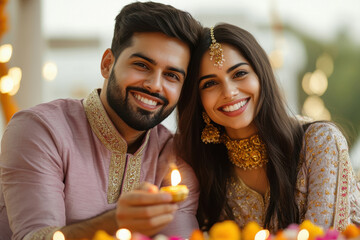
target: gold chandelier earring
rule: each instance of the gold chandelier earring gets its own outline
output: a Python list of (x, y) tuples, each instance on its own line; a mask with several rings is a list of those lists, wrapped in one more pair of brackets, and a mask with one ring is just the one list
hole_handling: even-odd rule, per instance
[(206, 125), (203, 130), (201, 135), (201, 139), (205, 144), (210, 143), (220, 143), (220, 132), (218, 128), (211, 124), (210, 119), (206, 112), (204, 111), (202, 114), (203, 119)]

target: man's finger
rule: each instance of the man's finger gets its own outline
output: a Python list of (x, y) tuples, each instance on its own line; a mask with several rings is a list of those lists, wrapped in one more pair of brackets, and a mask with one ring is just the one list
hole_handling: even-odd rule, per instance
[[(174, 215), (172, 214), (163, 214), (152, 218), (144, 219), (133, 219), (129, 221), (127, 221), (126, 225), (121, 226), (123, 227), (129, 228), (130, 230), (142, 233), (146, 233), (147, 232), (158, 228), (162, 228), (168, 224), (174, 219)], [(121, 225), (121, 221), (120, 224)]]
[(118, 210), (116, 214), (116, 215), (118, 219), (119, 220), (128, 218), (129, 215), (133, 219), (138, 219), (149, 218), (165, 214), (171, 214), (175, 212), (178, 208), (179, 207), (175, 204), (161, 204), (159, 205), (153, 205), (141, 207), (138, 206), (134, 207), (128, 206)]
[(172, 200), (172, 196), (168, 193), (159, 193), (161, 192), (155, 193), (151, 193), (140, 190), (134, 190), (134, 191), (126, 193), (120, 196), (119, 201), (118, 199), (118, 204), (122, 204), (131, 206), (152, 205), (166, 203), (170, 203)]
[(158, 187), (155, 185), (148, 182), (142, 182), (138, 188), (136, 189), (141, 190), (143, 190), (149, 192), (155, 193), (159, 191)]

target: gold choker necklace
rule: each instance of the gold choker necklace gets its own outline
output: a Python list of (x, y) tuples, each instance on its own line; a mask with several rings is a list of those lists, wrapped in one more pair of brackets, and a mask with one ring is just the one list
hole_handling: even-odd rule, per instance
[(227, 134), (222, 134), (221, 138), (221, 142), (223, 142), (228, 150), (229, 159), (234, 165), (240, 168), (245, 170), (250, 169), (256, 169), (265, 165), (268, 161), (265, 143), (261, 140), (258, 134), (254, 135), (249, 138), (236, 140), (231, 140)]

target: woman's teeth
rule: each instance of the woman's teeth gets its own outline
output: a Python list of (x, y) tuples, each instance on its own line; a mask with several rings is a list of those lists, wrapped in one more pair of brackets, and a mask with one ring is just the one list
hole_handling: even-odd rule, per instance
[(226, 112), (230, 112), (235, 111), (239, 109), (245, 105), (247, 103), (248, 99), (244, 100), (235, 104), (226, 106), (227, 107), (225, 107), (221, 109)]

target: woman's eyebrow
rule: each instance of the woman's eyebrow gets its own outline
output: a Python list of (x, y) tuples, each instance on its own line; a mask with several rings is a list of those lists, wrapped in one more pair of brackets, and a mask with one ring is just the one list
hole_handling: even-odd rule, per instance
[(237, 64), (236, 64), (228, 69), (226, 72), (229, 73), (233, 70), (240, 66), (245, 65), (250, 65), (248, 63), (242, 62)]
[(206, 75), (199, 78), (199, 82), (200, 82), (205, 79), (208, 78), (216, 77), (216, 75), (214, 74), (208, 74), (210, 75)]

